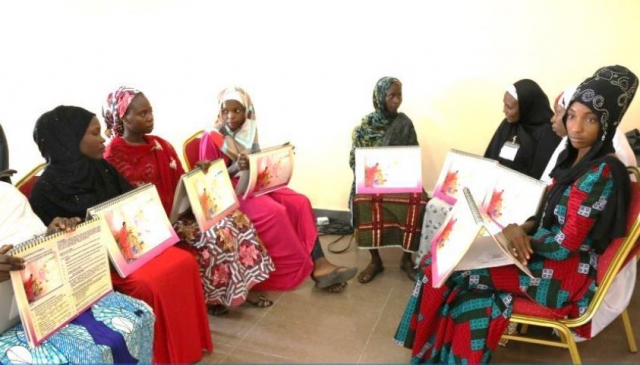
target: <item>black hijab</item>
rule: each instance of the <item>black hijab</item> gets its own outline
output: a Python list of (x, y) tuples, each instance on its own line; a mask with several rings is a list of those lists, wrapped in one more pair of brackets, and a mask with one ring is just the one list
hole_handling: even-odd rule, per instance
[[(623, 163), (613, 156), (615, 152), (612, 141), (617, 127), (633, 99), (638, 86), (638, 79), (634, 73), (622, 66), (617, 65), (600, 68), (593, 76), (588, 78), (580, 84), (570, 101), (568, 107), (574, 102), (578, 102), (588, 107), (599, 119), (601, 128), (599, 137), (591, 148), (576, 165), (572, 167), (578, 152), (569, 142), (565, 151), (560, 154), (557, 164), (550, 176), (556, 180), (555, 184), (549, 192), (546, 206), (542, 218), (542, 226), (549, 228), (553, 223), (553, 210), (560, 200), (565, 190), (587, 172), (603, 163), (607, 163), (611, 169), (611, 174), (614, 182), (612, 192), (600, 217), (589, 235), (594, 241), (594, 248), (598, 253), (602, 253), (613, 238), (625, 236), (628, 206), (630, 198), (630, 181), (629, 176)], [(563, 120), (566, 128), (567, 113)]]
[[(494, 134), (485, 152), (484, 156), (498, 161), (503, 165), (537, 179), (540, 178), (550, 158), (561, 139), (552, 130), (550, 120), (553, 114), (547, 96), (537, 83), (528, 79), (523, 79), (514, 84), (516, 90), (520, 117), (517, 123), (509, 123), (505, 118)], [(503, 145), (508, 141), (512, 141), (515, 135), (516, 142), (520, 147), (513, 161), (499, 157)]]
[(97, 160), (89, 158), (80, 151), (80, 145), (94, 114), (82, 108), (71, 106), (59, 106), (54, 109), (45, 113), (37, 120), (33, 133), (33, 137), (47, 163), (45, 170), (34, 186), (30, 199), (30, 203), (34, 211), (47, 226), (55, 217), (85, 217), (87, 208), (117, 196), (131, 189), (130, 185), (112, 166), (102, 159)]

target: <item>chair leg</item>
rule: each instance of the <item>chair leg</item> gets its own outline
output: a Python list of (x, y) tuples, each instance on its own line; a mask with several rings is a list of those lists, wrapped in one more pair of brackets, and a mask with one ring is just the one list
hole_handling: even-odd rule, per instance
[(558, 331), (561, 341), (566, 344), (571, 356), (572, 363), (577, 365), (582, 363), (579, 354), (576, 343), (573, 336), (571, 332), (567, 327), (562, 326), (558, 328)]
[(638, 351), (632, 327), (627, 309), (625, 307), (625, 309), (621, 314), (622, 319), (627, 339), (629, 347), (630, 352), (636, 353)]

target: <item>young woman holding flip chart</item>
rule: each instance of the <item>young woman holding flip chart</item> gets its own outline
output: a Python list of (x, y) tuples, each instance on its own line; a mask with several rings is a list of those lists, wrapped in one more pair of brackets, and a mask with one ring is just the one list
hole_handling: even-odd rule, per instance
[[(357, 267), (348, 268), (334, 265), (325, 257), (317, 234), (315, 218), (309, 199), (286, 186), (270, 193), (245, 199), (240, 199), (240, 209), (250, 218), (275, 265), (276, 269), (265, 282), (256, 285), (259, 290), (293, 290), (309, 276), (316, 282), (316, 286), (333, 293), (343, 292), (347, 282), (356, 275)], [(223, 90), (219, 95), (217, 106), (218, 117), (211, 132), (204, 133), (200, 146), (200, 160), (209, 160), (224, 159), (234, 186), (238, 181), (237, 173), (250, 169), (247, 154), (259, 151), (258, 137), (255, 110), (250, 97), (242, 88), (232, 87)]]
[[(206, 232), (201, 232), (194, 217), (184, 217), (173, 224), (176, 231), (184, 243), (194, 251), (200, 266), (201, 280), (209, 313), (213, 315), (226, 314), (228, 306), (238, 306), (246, 301), (260, 307), (268, 307), (273, 303), (263, 295), (254, 291), (250, 292), (253, 286), (267, 279), (274, 268), (271, 259), (266, 252), (248, 218), (238, 210), (223, 218)], [(141, 91), (128, 87), (121, 87), (108, 95), (102, 114), (111, 139), (103, 156), (134, 186), (152, 182), (157, 188), (168, 216), (171, 212), (175, 191), (184, 172), (181, 162), (172, 146), (165, 140), (157, 136), (151, 135), (154, 127), (153, 110), (147, 97)]]
[(359, 283), (368, 283), (384, 269), (378, 249), (386, 247), (398, 247), (404, 250), (400, 264), (400, 268), (405, 271), (412, 281), (416, 273), (411, 255), (418, 250), (421, 228), (427, 197), (426, 192), (418, 193), (386, 194), (355, 194), (355, 149), (359, 147), (400, 146), (418, 146), (418, 140), (412, 121), (403, 113), (399, 113), (398, 109), (402, 102), (402, 84), (398, 79), (391, 77), (383, 77), (376, 84), (373, 94), (373, 104), (375, 111), (365, 116), (357, 127), (353, 130), (349, 164), (354, 173), (354, 181), (352, 185), (349, 204), (351, 209), (359, 249), (368, 249), (371, 255), (371, 262), (358, 276)]
[[(397, 341), (412, 350), (412, 363), (487, 363), (509, 321), (514, 297), (531, 300), (559, 315), (575, 319), (590, 302), (595, 292), (598, 258), (613, 238), (624, 236), (628, 205), (630, 198), (630, 180), (625, 167), (615, 156), (612, 140), (617, 127), (636, 93), (639, 78), (623, 66), (609, 66), (600, 69), (580, 85), (570, 101), (563, 122), (568, 134), (570, 142), (552, 173), (553, 182), (536, 218), (521, 225), (510, 224), (503, 231), (516, 258), (528, 266), (535, 279), (531, 279), (512, 265), (483, 269), (454, 272), (440, 288), (433, 288), (431, 281), (433, 264), (431, 254), (425, 257), (416, 285), (395, 337)], [(575, 334), (584, 338), (591, 338), (590, 324), (575, 329)]]
[[(85, 217), (87, 209), (131, 190), (131, 186), (103, 157), (105, 148), (99, 121), (94, 114), (82, 108), (70, 106), (60, 106), (40, 116), (36, 123), (33, 137), (47, 163), (45, 170), (34, 186), (30, 201), (34, 211), (47, 225), (54, 216), (71, 217)], [(211, 351), (213, 348), (198, 266), (191, 253), (176, 247), (170, 247), (130, 275), (123, 279), (112, 271), (112, 280), (114, 289), (144, 301), (153, 308), (156, 318), (154, 330), (153, 359), (154, 363), (190, 363), (199, 361), (203, 355), (203, 350)]]

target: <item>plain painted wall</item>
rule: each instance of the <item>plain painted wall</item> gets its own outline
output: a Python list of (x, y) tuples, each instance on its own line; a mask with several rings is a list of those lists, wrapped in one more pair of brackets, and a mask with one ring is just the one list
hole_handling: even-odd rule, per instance
[[(535, 79), (552, 99), (567, 85), (580, 81), (605, 64), (622, 64), (640, 73), (640, 1), (469, 0), (449, 1), (313, 0), (283, 1), (90, 0), (1, 2), (0, 10), (0, 120), (9, 139), (11, 167), (19, 170), (18, 178), (42, 160), (30, 134), (37, 117), (61, 103), (81, 106), (99, 114), (107, 94), (121, 84), (137, 87), (147, 94), (155, 110), (155, 133), (169, 140), (181, 154), (182, 142), (195, 131), (209, 127), (217, 116), (217, 93), (228, 84), (246, 87), (255, 103), (263, 147), (290, 140), (296, 147), (296, 169), (291, 186), (309, 196), (315, 208), (345, 210), (352, 177), (348, 164), (351, 131), (373, 107), (371, 100), (374, 84), (381, 76), (396, 76), (403, 82), (404, 101), (401, 108), (414, 122), (422, 148), (424, 189), (432, 189), (446, 153), (451, 147), (481, 154), (502, 118), (502, 99), (506, 86), (522, 78)], [(640, 101), (634, 102), (620, 128), (624, 131), (640, 127)]]

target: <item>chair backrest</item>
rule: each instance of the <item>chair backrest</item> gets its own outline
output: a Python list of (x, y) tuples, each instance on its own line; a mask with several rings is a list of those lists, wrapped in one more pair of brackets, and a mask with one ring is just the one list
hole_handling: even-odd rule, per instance
[(191, 170), (195, 165), (199, 159), (199, 149), (201, 137), (204, 132), (202, 129), (188, 138), (183, 144), (183, 157), (187, 171)]
[(583, 315), (575, 319), (576, 322), (585, 323), (591, 319), (600, 305), (613, 281), (624, 265), (631, 259), (635, 259), (635, 255), (638, 249), (637, 245), (640, 234), (640, 170), (636, 167), (627, 167), (630, 172), (636, 176), (636, 182), (631, 182), (631, 199), (628, 210), (627, 227), (627, 233), (625, 237), (614, 239), (602, 255), (599, 255), (597, 279), (598, 290)]
[(35, 183), (36, 183), (46, 164), (42, 163), (34, 168), (26, 175), (19, 181), (16, 184), (16, 188), (22, 192), (27, 198), (30, 198), (31, 192)]

